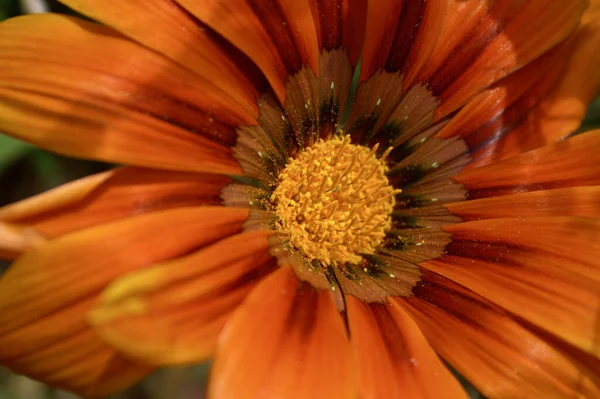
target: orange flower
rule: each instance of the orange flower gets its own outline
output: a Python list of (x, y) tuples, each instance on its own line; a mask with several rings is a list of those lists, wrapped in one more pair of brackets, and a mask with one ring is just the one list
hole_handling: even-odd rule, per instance
[(562, 140), (578, 127), (588, 103), (600, 87), (600, 26), (598, 1), (503, 0), (292, 0), (144, 0), (62, 0), (67, 5), (105, 25), (52, 14), (21, 17), (0, 23), (0, 131), (63, 154), (129, 165), (89, 177), (0, 209), (0, 255), (17, 260), (0, 280), (0, 362), (15, 371), (89, 397), (102, 397), (134, 383), (156, 367), (196, 363), (215, 355), (209, 398), (467, 398), (438, 355), (491, 398), (600, 398), (600, 131)]

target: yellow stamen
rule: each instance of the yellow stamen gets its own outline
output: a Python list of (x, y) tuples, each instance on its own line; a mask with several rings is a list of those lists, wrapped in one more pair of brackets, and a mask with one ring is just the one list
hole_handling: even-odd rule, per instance
[(290, 245), (309, 261), (318, 260), (327, 265), (342, 263), (358, 263), (362, 260), (359, 254), (373, 254), (382, 241), (386, 230), (391, 229), (391, 216), (395, 203), (394, 195), (398, 193), (390, 184), (386, 176), (387, 167), (383, 160), (390, 150), (386, 151), (381, 160), (376, 157), (376, 149), (370, 151), (365, 147), (351, 144), (348, 136), (319, 141), (296, 156), (286, 167), (279, 177), (279, 183), (270, 199), (278, 216), (277, 229), (288, 236)]

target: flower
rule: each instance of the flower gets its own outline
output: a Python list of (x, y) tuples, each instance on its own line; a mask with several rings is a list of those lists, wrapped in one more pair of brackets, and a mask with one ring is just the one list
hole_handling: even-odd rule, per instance
[(134, 383), (156, 367), (196, 363), (215, 355), (209, 398), (463, 398), (467, 396), (440, 357), (491, 398), (600, 398), (600, 270), (600, 131), (567, 138), (578, 127), (588, 103), (600, 88), (600, 26), (597, 1), (500, 0), (331, 1), (187, 0), (109, 0), (63, 0), (72, 8), (105, 25), (52, 14), (16, 18), (0, 24), (0, 131), (63, 154), (129, 165), (74, 182), (0, 209), (0, 255), (17, 260), (0, 280), (0, 362), (15, 371), (89, 397), (105, 396)]

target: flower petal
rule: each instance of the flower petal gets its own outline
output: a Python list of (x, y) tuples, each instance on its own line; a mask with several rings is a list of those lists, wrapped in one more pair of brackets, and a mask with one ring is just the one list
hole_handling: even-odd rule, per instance
[[(368, 4), (365, 41), (362, 54), (361, 71), (361, 81), (366, 81), (379, 69), (383, 67), (390, 50), (393, 42), (390, 38), (395, 33), (398, 28), (402, 28), (406, 29), (410, 24), (406, 23), (404, 19), (403, 11), (410, 8), (409, 2), (398, 1), (394, 0), (382, 0), (380, 1), (369, 1)], [(421, 1), (417, 1), (413, 6), (419, 9)]]
[(29, 218), (41, 213), (51, 212), (58, 209), (83, 201), (85, 197), (103, 184), (107, 180), (112, 177), (117, 169), (92, 175), (67, 183), (38, 195), (33, 196), (21, 201), (10, 204), (0, 208), (0, 220), (5, 221), (18, 221)]
[(451, 212), (465, 221), (506, 217), (523, 216), (575, 216), (600, 218), (600, 186), (592, 186), (588, 187), (575, 187), (537, 191), (458, 202), (444, 205)]
[[(493, 3), (481, 0), (459, 1), (451, 8), (449, 17), (436, 49), (437, 56), (430, 60), (424, 71), (417, 80), (426, 80), (430, 82), (434, 95), (441, 97), (442, 103), (436, 112), (437, 120), (449, 114), (463, 105), (478, 92), (530, 62), (563, 40), (575, 29), (588, 2), (584, 0), (577, 0), (565, 2), (549, 2), (545, 0), (515, 0), (497, 1)], [(458, 28), (456, 24), (466, 24)]]
[[(285, 97), (285, 84), (287, 80), (288, 68), (299, 67), (293, 62), (298, 62), (296, 53), (290, 52), (289, 59), (284, 59), (278, 51), (277, 45), (263, 24), (251, 5), (242, 0), (233, 0), (225, 2), (210, 0), (177, 0), (178, 4), (219, 34), (247, 55), (261, 70), (266, 77), (277, 96), (283, 104)], [(280, 32), (287, 40), (287, 44), (291, 43), (291, 33), (283, 27)], [(273, 6), (270, 11), (276, 16), (280, 16), (281, 10), (278, 5), (269, 4)]]
[(423, 278), (422, 283), (414, 289), (414, 297), (389, 299), (392, 303), (396, 302), (404, 308), (418, 325), (433, 348), (487, 397), (503, 399), (516, 398), (565, 398), (578, 397), (587, 398), (600, 397), (600, 377), (597, 370), (590, 367), (579, 358), (532, 333), (509, 317), (500, 309), (476, 294), (441, 276), (430, 274)]
[(600, 20), (596, 19), (581, 27), (566, 40), (554, 49), (517, 72), (500, 81), (477, 96), (464, 107), (439, 134), (443, 137), (458, 135), (465, 138), (473, 152), (473, 165), (481, 165), (516, 155), (521, 152), (533, 149), (561, 139), (576, 130), (585, 114), (587, 105), (600, 89)]
[(213, 354), (218, 334), (234, 309), (239, 305), (256, 282), (274, 268), (274, 260), (268, 253), (268, 244), (266, 231), (236, 235), (185, 257), (157, 264), (147, 269), (129, 274), (119, 279), (105, 290), (87, 318), (102, 337), (112, 345), (128, 355), (155, 365), (198, 363)]
[(257, 286), (227, 324), (222, 334), (213, 368), (208, 397), (213, 399), (232, 398), (239, 399), (265, 397), (293, 399), (299, 398), (331, 399), (355, 397), (349, 366), (349, 352), (345, 327), (341, 317), (337, 311), (330, 292), (313, 288), (310, 284), (299, 281), (289, 266), (285, 266), (273, 273)]
[(346, 296), (346, 302), (352, 347), (359, 384), (359, 395), (361, 399), (396, 398), (409, 398), (413, 399), (426, 398), (468, 398), (467, 394), (430, 347), (417, 326), (397, 303), (384, 305), (376, 304), (369, 305), (351, 296)]
[[(38, 323), (37, 328), (44, 329), (63, 328), (65, 339), (48, 345), (40, 345), (33, 351), (21, 354), (18, 360), (8, 360), (2, 359), (2, 364), (7, 366), (17, 373), (22, 373), (58, 388), (63, 389), (88, 398), (102, 398), (122, 390), (135, 383), (151, 372), (155, 368), (132, 360), (118, 353), (101, 340), (81, 319), (81, 313), (80, 309), (67, 316), (79, 320), (68, 325), (63, 320), (59, 321), (49, 317), (46, 322)], [(27, 339), (36, 339), (29, 333)]]
[(0, 67), (0, 114), (0, 128), (7, 133), (51, 150), (74, 156), (163, 168), (229, 173), (241, 173), (228, 147), (235, 142), (236, 134), (233, 128), (242, 123), (255, 123), (253, 118), (245, 114), (214, 84), (167, 59), (122, 37), (110, 28), (64, 16), (46, 14), (16, 18), (0, 24), (0, 56), (4, 61)]
[(316, 25), (318, 38), (321, 51), (328, 51), (337, 50), (343, 48), (346, 52), (353, 66), (356, 66), (362, 51), (365, 35), (368, 0), (334, 0), (322, 1), (310, 0), (310, 5)]
[[(402, 52), (395, 53), (393, 48), (387, 63), (389, 68), (398, 68), (402, 64), (406, 74), (404, 82), (404, 87), (410, 87), (417, 82), (417, 77), (420, 71), (428, 61), (434, 51), (442, 31), (449, 8), (451, 0), (431, 0), (423, 2), (423, 7), (422, 14), (417, 31), (412, 39), (413, 41), (410, 51), (406, 56), (406, 59), (402, 59)], [(402, 42), (401, 38), (396, 35), (396, 42)], [(413, 3), (413, 1), (408, 0), (407, 3)]]
[[(309, 1), (305, 0), (292, 1), (280, 0), (269, 2), (257, 0), (250, 0), (249, 2), (253, 10), (269, 33), (283, 59), (297, 58), (300, 64), (311, 68), (313, 72), (318, 73), (319, 69), (319, 45), (316, 27)], [(287, 60), (288, 71), (293, 72), (290, 68), (290, 62)]]
[(239, 231), (248, 214), (248, 210), (219, 207), (198, 207), (156, 212), (94, 227), (41, 244), (18, 259), (2, 277), (1, 305), (8, 308), (13, 307), (8, 317), (8, 310), (2, 312), (2, 316), (8, 318), (2, 325), (0, 332), (11, 331), (39, 319), (52, 310), (87, 297), (100, 290), (114, 279), (129, 271), (135, 270), (163, 260), (182, 255), (191, 250), (210, 243)]
[(431, 1), (419, 0), (406, 0), (404, 1), (370, 1), (367, 16), (366, 36), (361, 67), (361, 81), (365, 81), (373, 75), (377, 70), (385, 68), (385, 71), (406, 73), (404, 87), (409, 87), (416, 83), (414, 79), (421, 68), (428, 60), (434, 49), (443, 26), (450, 0), (435, 0)]
[(452, 233), (454, 242), (445, 249), (449, 256), (439, 261), (427, 262), (421, 266), (445, 276), (476, 292), (522, 318), (554, 334), (585, 351), (600, 358), (600, 332), (598, 328), (600, 309), (600, 267), (597, 260), (600, 256), (600, 247), (596, 244), (600, 238), (600, 219), (565, 217), (520, 217), (477, 221), (448, 226), (444, 229)]
[(285, 0), (231, 0), (226, 2), (211, 0), (176, 0), (180, 5), (240, 50), (257, 65), (269, 82), (280, 103), (284, 105), (286, 98), (286, 85), (290, 76), (300, 71), (303, 66), (307, 66), (317, 75), (319, 71), (319, 61), (320, 51), (346, 47), (351, 61), (356, 64), (362, 43), (364, 28), (364, 0), (338, 0), (323, 2), (308, 0), (289, 1)]
[(435, 73), (444, 63), (458, 46), (464, 41), (468, 34), (472, 33), (486, 18), (489, 14), (493, 2), (478, 0), (465, 0), (463, 1), (451, 1), (449, 5), (444, 23), (434, 51), (428, 61), (418, 75), (418, 80), (423, 81), (428, 81), (432, 79)]
[(600, 129), (577, 136), (564, 141), (527, 152), (515, 157), (493, 163), (482, 167), (471, 169), (464, 169), (453, 179), (465, 186), (469, 191), (469, 197), (473, 199), (477, 198), (554, 188), (600, 185)]
[(205, 205), (220, 205), (219, 193), (221, 189), (232, 181), (228, 178), (220, 175), (165, 171), (132, 167), (124, 167), (78, 180), (25, 200), (0, 208), (0, 221), (31, 226), (45, 237), (53, 238), (73, 231), (127, 217), (170, 208)]
[(45, 238), (32, 228), (3, 222), (0, 221), (0, 259), (7, 259), (14, 260), (25, 250), (45, 241)]
[[(112, 362), (126, 362), (115, 351), (91, 331), (84, 318), (99, 293), (116, 278), (124, 274), (170, 258), (176, 257), (238, 231), (247, 216), (247, 211), (231, 208), (202, 207), (157, 212), (91, 228), (37, 245), (23, 254), (0, 279), (0, 363), (42, 381), (87, 395), (89, 392), (114, 390), (134, 381), (129, 377), (113, 386), (110, 380), (119, 379), (120, 368), (107, 369)], [(134, 366), (131, 371), (139, 377), (139, 366)], [(149, 366), (142, 366), (144, 374)]]
[(28, 248), (38, 243), (46, 241), (46, 237), (33, 227), (25, 225), (24, 221), (39, 214), (50, 213), (56, 210), (81, 201), (91, 192), (112, 176), (112, 172), (104, 172), (74, 181), (47, 192), (4, 207), (0, 208), (0, 259), (15, 259)]
[(136, 0), (60, 0), (66, 5), (80, 13), (109, 26), (145, 46), (162, 54), (193, 71), (197, 74), (212, 81), (216, 87), (220, 87), (225, 93), (229, 93), (229, 98), (253, 116), (259, 116), (256, 101), (258, 94), (251, 80), (252, 72), (247, 70), (248, 66), (237, 62), (231, 56), (231, 49), (223, 45), (214, 33), (208, 27), (192, 17), (174, 2), (162, 0), (145, 0), (143, 8)]

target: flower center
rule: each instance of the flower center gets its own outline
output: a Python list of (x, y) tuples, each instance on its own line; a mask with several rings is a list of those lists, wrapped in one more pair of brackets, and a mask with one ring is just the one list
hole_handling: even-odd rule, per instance
[(309, 261), (318, 260), (325, 264), (359, 263), (362, 257), (358, 254), (372, 254), (381, 243), (391, 225), (391, 216), (395, 203), (394, 195), (402, 191), (393, 189), (386, 176), (387, 167), (384, 161), (391, 148), (378, 159), (376, 155), (377, 147), (371, 149), (351, 144), (348, 136), (322, 140), (299, 153), (285, 168), (279, 176), (279, 182), (270, 199), (277, 216), (276, 229), (289, 236), (289, 245)]

